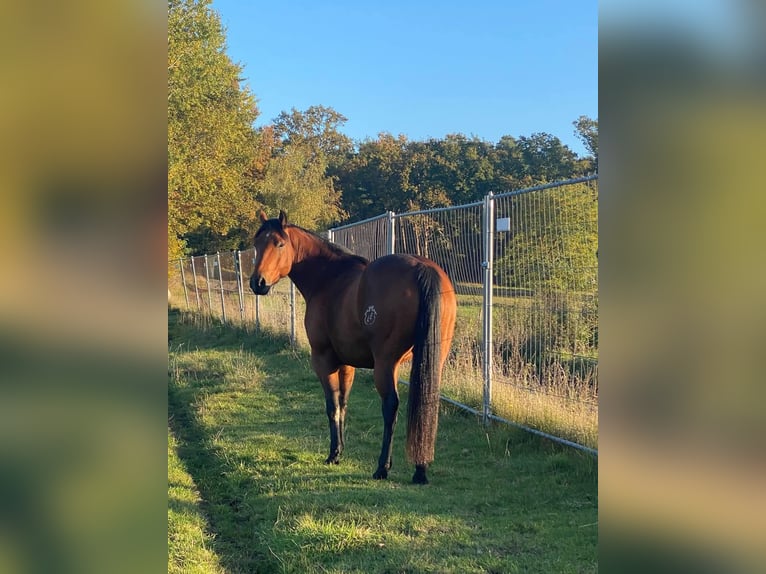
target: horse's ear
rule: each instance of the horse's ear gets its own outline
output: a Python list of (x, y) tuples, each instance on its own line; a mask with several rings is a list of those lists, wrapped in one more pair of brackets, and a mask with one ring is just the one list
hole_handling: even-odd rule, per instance
[(267, 221), (267, 217), (263, 210), (261, 210), (259, 216), (260, 214), (260, 220), (261, 218), (262, 222), (266, 222)]
[(282, 226), (286, 226), (287, 222), (287, 216), (284, 210), (280, 210), (279, 217), (279, 221)]

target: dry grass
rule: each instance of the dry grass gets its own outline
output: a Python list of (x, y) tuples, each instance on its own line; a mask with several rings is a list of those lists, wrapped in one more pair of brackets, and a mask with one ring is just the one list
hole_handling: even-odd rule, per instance
[[(493, 377), (491, 412), (499, 417), (596, 449), (598, 445), (598, 415), (597, 400), (590, 382), (584, 379), (573, 385), (570, 377), (559, 369), (559, 374), (546, 377), (548, 384), (542, 387), (534, 376), (526, 378), (512, 378), (496, 373)], [(475, 344), (462, 339), (456, 341), (451, 358), (445, 369), (442, 384), (442, 394), (481, 411), (483, 403), (483, 374), (480, 355), (475, 352)], [(460, 348), (471, 345), (471, 349)]]

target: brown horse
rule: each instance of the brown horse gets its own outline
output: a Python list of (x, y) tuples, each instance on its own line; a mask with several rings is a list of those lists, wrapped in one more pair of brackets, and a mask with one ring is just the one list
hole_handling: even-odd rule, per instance
[(443, 270), (433, 262), (423, 257), (402, 254), (383, 256), (371, 262), (288, 222), (284, 211), (277, 219), (269, 219), (261, 212), (262, 225), (254, 237), (256, 259), (250, 285), (255, 294), (264, 295), (283, 277), (289, 276), (306, 300), (305, 326), (311, 348), (311, 363), (323, 387), (330, 430), (330, 451), (326, 463), (338, 463), (345, 444), (345, 415), (356, 368), (374, 368), (374, 383), (381, 398), (384, 423), (381, 453), (373, 479), (386, 479), (391, 465), (393, 436), (399, 404), (397, 386), (399, 365), (412, 357), (408, 407), (407, 456), (415, 464), (414, 483), (427, 484), (426, 468), (433, 460), (438, 417), (441, 372), (453, 337), (456, 313), (456, 297), (452, 283)]

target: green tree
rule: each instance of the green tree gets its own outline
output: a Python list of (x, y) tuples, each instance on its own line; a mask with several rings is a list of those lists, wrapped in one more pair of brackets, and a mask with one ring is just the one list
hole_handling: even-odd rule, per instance
[(491, 157), (494, 169), (494, 190), (499, 193), (510, 191), (531, 185), (536, 179), (529, 174), (524, 162), (521, 149), (513, 136), (503, 135), (494, 147)]
[(518, 138), (517, 143), (523, 167), (524, 174), (536, 182), (552, 182), (570, 178), (578, 174), (577, 155), (563, 144), (559, 138), (546, 133), (535, 133), (528, 137), (522, 136)]
[(459, 204), (479, 200), (494, 188), (495, 168), (493, 159), (494, 145), (474, 137), (469, 139), (464, 134), (449, 134), (443, 139), (432, 139), (425, 144), (431, 149), (433, 161), (430, 171), (430, 177), (434, 185), (442, 188), (452, 204)]
[(204, 234), (204, 230), (224, 236), (255, 218), (255, 210), (245, 175), (251, 164), (257, 141), (252, 125), (258, 114), (253, 95), (240, 85), (241, 67), (232, 62), (225, 52), (225, 34), (218, 15), (210, 6), (210, 0), (168, 0), (168, 248), (170, 257), (177, 257), (183, 254), (191, 234)]
[(598, 119), (594, 120), (588, 117), (583, 115), (573, 122), (575, 129), (575, 135), (581, 140), (588, 151), (593, 157), (595, 171), (598, 167)]
[(352, 155), (343, 163), (331, 170), (343, 194), (343, 206), (351, 219), (356, 220), (374, 216), (388, 210), (401, 211), (407, 209), (404, 188), (406, 155), (408, 140), (403, 134), (395, 138), (392, 134), (380, 133), (377, 139), (365, 141), (359, 144), (357, 152)]
[(344, 214), (340, 208), (340, 194), (334, 188), (332, 179), (326, 176), (326, 161), (323, 156), (315, 157), (314, 150), (305, 144), (294, 144), (286, 147), (269, 162), (264, 179), (256, 183), (256, 198), (271, 214), (275, 213), (280, 209), (286, 210), (291, 222), (310, 229), (315, 229), (329, 225), (340, 220)]
[(345, 215), (340, 206), (341, 194), (330, 171), (332, 166), (347, 161), (353, 149), (352, 141), (339, 131), (346, 118), (332, 108), (323, 106), (312, 106), (302, 112), (294, 108), (289, 112), (282, 112), (271, 125), (261, 131), (264, 137), (270, 139), (271, 157), (260, 177), (255, 176), (256, 199), (270, 210), (284, 209), (292, 221), (310, 229), (326, 226), (339, 221)]
[(272, 123), (272, 127), (277, 137), (285, 147), (300, 145), (305, 150), (310, 150), (314, 156), (323, 155), (331, 164), (343, 160), (353, 151), (353, 144), (350, 138), (339, 131), (348, 119), (333, 108), (319, 105), (310, 107), (302, 112), (292, 108), (290, 113), (282, 112)]

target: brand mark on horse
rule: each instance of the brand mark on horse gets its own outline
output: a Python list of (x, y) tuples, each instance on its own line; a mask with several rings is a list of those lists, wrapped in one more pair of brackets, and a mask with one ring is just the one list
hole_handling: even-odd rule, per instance
[(373, 324), (377, 317), (377, 312), (374, 306), (370, 305), (365, 312), (364, 317), (364, 324), (369, 326)]

